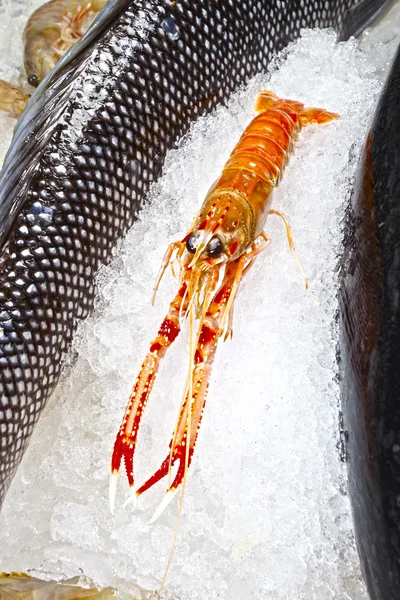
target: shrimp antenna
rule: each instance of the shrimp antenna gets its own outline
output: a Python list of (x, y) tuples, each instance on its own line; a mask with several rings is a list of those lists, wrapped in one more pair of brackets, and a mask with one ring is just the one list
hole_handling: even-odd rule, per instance
[[(195, 345), (194, 340), (194, 303), (190, 302), (189, 316), (190, 346), (190, 361), (185, 388), (188, 388), (188, 394), (187, 398), (188, 406), (186, 425), (186, 436), (185, 459), (183, 479), (177, 519), (172, 545), (163, 579), (158, 592), (160, 595), (164, 587), (172, 561), (177, 542), (182, 512), (184, 498), (186, 486), (189, 461), (190, 446), (191, 424), (192, 409), (191, 408), (193, 393), (193, 377), (194, 357), (195, 349), (197, 345), (197, 338)], [(170, 475), (172, 463), (172, 457), (179, 421), (179, 417), (175, 428), (174, 437), (172, 442), (168, 472), (168, 482), (170, 482)], [(191, 301), (196, 292), (199, 278), (197, 274), (193, 287), (190, 291)], [(186, 393), (180, 408), (183, 409), (186, 399)]]

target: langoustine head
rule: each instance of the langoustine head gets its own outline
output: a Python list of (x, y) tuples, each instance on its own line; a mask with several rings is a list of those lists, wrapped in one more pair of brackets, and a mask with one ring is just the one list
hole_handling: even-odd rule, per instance
[(217, 266), (221, 266), (241, 256), (253, 241), (254, 231), (254, 217), (252, 208), (243, 195), (232, 189), (212, 189), (206, 198), (192, 230), (186, 239), (186, 251), (182, 257), (182, 266), (187, 269), (195, 267), (205, 271)]

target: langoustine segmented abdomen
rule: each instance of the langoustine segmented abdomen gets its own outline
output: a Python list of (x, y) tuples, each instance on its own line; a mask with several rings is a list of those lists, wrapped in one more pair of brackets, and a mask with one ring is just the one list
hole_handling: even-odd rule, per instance
[(246, 247), (248, 247), (263, 230), (271, 203), (271, 192), (279, 183), (298, 134), (303, 126), (310, 123), (324, 124), (336, 119), (339, 115), (321, 109), (307, 108), (299, 102), (279, 98), (273, 93), (268, 91), (259, 93), (255, 108), (258, 114), (246, 128), (224, 167), (221, 175), (211, 189), (204, 202), (201, 215), (207, 213), (215, 200), (219, 201), (230, 190), (235, 191), (236, 198), (246, 204), (253, 218), (249, 226), (249, 233)]

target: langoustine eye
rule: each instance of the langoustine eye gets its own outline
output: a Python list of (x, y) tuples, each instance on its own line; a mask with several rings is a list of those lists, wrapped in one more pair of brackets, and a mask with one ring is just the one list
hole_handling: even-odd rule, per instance
[(189, 238), (187, 239), (186, 244), (186, 249), (187, 249), (189, 253), (194, 254), (196, 253), (196, 248), (199, 235), (197, 234), (191, 234)]
[(214, 258), (219, 257), (222, 253), (224, 249), (223, 244), (220, 238), (216, 236), (214, 236), (210, 241), (207, 247), (207, 252), (209, 257)]

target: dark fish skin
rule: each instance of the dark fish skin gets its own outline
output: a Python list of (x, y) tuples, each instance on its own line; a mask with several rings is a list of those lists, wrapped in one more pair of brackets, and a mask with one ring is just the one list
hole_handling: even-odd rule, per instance
[(116, 243), (131, 225), (149, 186), (161, 171), (165, 153), (200, 114), (210, 110), (258, 72), (265, 70), (272, 56), (298, 35), (302, 27), (334, 27), (340, 35), (360, 29), (360, 14), (364, 25), (386, 4), (387, 0), (336, 0), (330, 3), (323, 0), (195, 0), (110, 0), (84, 38), (73, 47), (36, 91), (18, 124), (0, 179), (0, 324), (3, 330), (0, 339), (0, 505), (25, 449), (36, 422), (59, 377), (62, 361), (68, 349), (78, 321), (92, 310), (94, 299), (94, 278), (99, 266), (109, 260)]
[(399, 48), (378, 105), (359, 166), (347, 224), (344, 262), (340, 293), (340, 348), (341, 384), (345, 427), (347, 431), (347, 450), (349, 473), (349, 487), (355, 524), (357, 545), (371, 600), (398, 600), (400, 596), (400, 117), (400, 52)]

